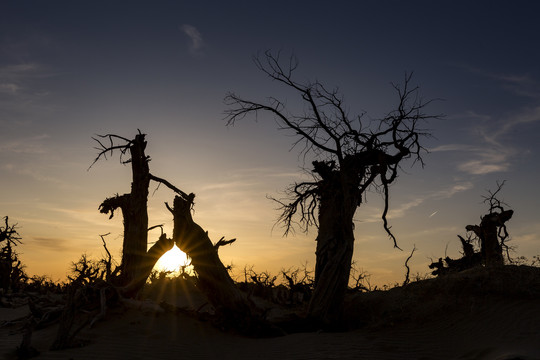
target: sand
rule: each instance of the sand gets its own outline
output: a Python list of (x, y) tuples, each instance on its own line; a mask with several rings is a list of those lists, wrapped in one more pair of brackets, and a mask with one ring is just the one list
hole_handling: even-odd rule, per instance
[[(370, 316), (377, 318), (356, 330), (332, 333), (324, 332), (299, 333), (273, 338), (254, 339), (229, 332), (220, 331), (207, 321), (201, 321), (181, 313), (145, 311), (121, 307), (111, 310), (91, 328), (84, 329), (78, 337), (86, 342), (86, 346), (58, 351), (47, 350), (56, 335), (57, 325), (34, 331), (32, 344), (40, 353), (37, 359), (245, 359), (470, 359), (540, 359), (540, 299), (535, 293), (525, 296), (521, 293), (510, 292), (506, 295), (483, 289), (483, 297), (474, 292), (469, 294), (461, 293), (458, 298), (452, 298), (444, 293), (422, 300), (417, 299), (413, 293), (396, 292), (391, 295), (380, 293), (372, 297), (407, 296), (410, 301), (391, 301), (395, 306), (386, 309), (372, 308)], [(20, 344), (22, 337), (17, 325), (7, 325), (0, 326), (0, 355), (7, 359), (14, 358), (14, 349)], [(12, 309), (0, 308), (0, 321), (12, 321), (28, 313), (27, 305)], [(370, 310), (369, 300), (357, 303), (366, 312)], [(190, 302), (194, 306), (199, 305), (201, 298)], [(446, 303), (441, 305), (441, 299), (446, 299)], [(436, 300), (436, 306), (429, 303)]]

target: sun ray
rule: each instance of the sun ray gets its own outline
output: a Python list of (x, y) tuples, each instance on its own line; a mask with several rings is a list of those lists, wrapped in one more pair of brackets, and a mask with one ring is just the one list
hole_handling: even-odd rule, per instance
[(180, 250), (175, 244), (172, 249), (165, 253), (156, 263), (154, 267), (155, 270), (167, 272), (178, 273), (181, 266), (186, 266), (190, 264), (190, 261), (185, 253)]

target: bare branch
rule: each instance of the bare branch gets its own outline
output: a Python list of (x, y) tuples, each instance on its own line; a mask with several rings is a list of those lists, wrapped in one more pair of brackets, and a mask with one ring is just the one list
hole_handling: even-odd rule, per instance
[(409, 278), (410, 274), (410, 269), (408, 263), (409, 261), (412, 257), (416, 249), (415, 245), (413, 245), (413, 248), (410, 254), (406, 260), (404, 265), (406, 268), (407, 269), (405, 279), (402, 286), (409, 284), (410, 280)]
[(217, 252), (221, 246), (223, 246), (231, 244), (235, 242), (236, 240), (236, 238), (234, 238), (229, 240), (225, 240), (224, 236), (223, 238), (222, 236), (219, 241), (214, 244), (214, 247)]
[[(285, 101), (272, 97), (265, 103), (244, 99), (233, 93), (226, 94), (225, 103), (230, 107), (225, 112), (228, 126), (233, 125), (239, 120), (249, 115), (257, 116), (261, 111), (274, 115), (280, 129), (291, 130), (296, 136), (293, 147), (303, 144), (301, 154), (311, 153), (327, 162), (335, 161), (336, 171), (356, 173), (358, 194), (362, 194), (372, 186), (381, 186), (385, 195), (385, 210), (382, 215), (385, 229), (394, 242), (395, 247), (399, 248), (386, 219), (388, 208), (388, 185), (397, 178), (399, 164), (405, 159), (412, 157), (423, 166), (422, 154), (428, 151), (419, 143), (422, 137), (429, 136), (429, 132), (420, 128), (419, 123), (443, 116), (426, 114), (423, 110), (432, 101), (423, 101), (418, 94), (419, 87), (411, 85), (413, 73), (406, 74), (402, 85), (391, 84), (399, 97), (396, 108), (380, 120), (373, 122), (378, 126), (365, 126), (362, 122), (363, 113), (351, 120), (344, 106), (343, 99), (337, 88), (330, 90), (318, 81), (301, 83), (294, 80), (293, 76), (299, 62), (293, 55), (288, 60), (282, 59), (280, 51), (275, 54), (267, 50), (262, 56), (258, 55), (253, 59), (256, 67), (272, 79), (295, 91), (306, 105), (303, 113), (291, 113), (286, 110)], [(286, 234), (292, 229), (293, 217), (298, 215), (304, 231), (317, 223), (313, 210), (317, 208), (320, 194), (316, 190), (318, 183), (313, 183), (308, 190), (303, 184), (294, 184), (287, 192), (291, 199), (287, 202), (271, 198), (279, 203)]]
[(498, 193), (502, 190), (502, 188), (505, 184), (506, 180), (501, 181), (503, 182), (496, 181), (497, 187), (497, 189), (493, 192), (490, 190), (488, 190), (488, 195), (490, 196), (483, 196), (484, 201), (482, 202), (490, 204), (489, 205), (489, 212), (492, 213), (496, 210), (499, 210), (501, 213), (505, 211), (503, 205), (508, 206), (508, 205), (497, 198)]
[(158, 177), (152, 174), (149, 174), (151, 180), (153, 180), (159, 183), (161, 183), (165, 185), (179, 195), (186, 199), (188, 198), (188, 194), (179, 189), (166, 180)]
[(317, 221), (315, 213), (318, 206), (318, 198), (317, 183), (313, 182), (304, 182), (295, 184), (286, 191), (287, 195), (293, 201), (286, 203), (280, 200), (270, 197), (269, 198), (279, 204), (279, 208), (282, 212), (276, 223), (283, 223), (285, 228), (284, 232), (284, 236), (287, 236), (290, 232), (295, 230), (293, 226), (295, 223), (294, 218), (297, 213), (300, 217), (297, 223), (301, 226), (303, 232), (307, 232), (310, 227), (314, 225), (317, 226)]
[(383, 212), (382, 214), (383, 226), (385, 230), (389, 236), (393, 241), (394, 247), (400, 250), (402, 250), (397, 244), (397, 240), (391, 231), (391, 226), (388, 225), (387, 216), (388, 211), (389, 207), (389, 191), (388, 186), (389, 182), (385, 179), (385, 175), (381, 175), (383, 188), (384, 206)]
[(4, 220), (4, 226), (0, 228), (0, 242), (5, 241), (7, 241), (8, 245), (12, 244), (16, 246), (18, 244), (22, 244), (21, 239), (22, 239), (19, 234), (17, 228), (18, 228), (18, 224), (17, 223), (10, 225), (9, 222), (9, 217), (5, 215)]
[(154, 229), (159, 228), (162, 236), (164, 232), (163, 228), (164, 224), (157, 224), (159, 225), (155, 225), (148, 228), (148, 232)]
[[(100, 146), (95, 148), (100, 151), (87, 170), (88, 171), (101, 157), (107, 159), (107, 154), (113, 155), (114, 150), (119, 150), (121, 154), (120, 159), (121, 163), (126, 163), (121, 159), (126, 153), (129, 149), (133, 142), (134, 141), (115, 134), (98, 135), (98, 133), (97, 137), (92, 137), (92, 139), (98, 143)], [(110, 140), (108, 145), (103, 144), (99, 138), (104, 139)], [(114, 142), (121, 139), (122, 144), (117, 144)]]

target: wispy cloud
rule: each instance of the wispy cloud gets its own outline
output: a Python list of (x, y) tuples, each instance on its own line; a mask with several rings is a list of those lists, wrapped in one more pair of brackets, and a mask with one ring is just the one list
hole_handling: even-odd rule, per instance
[(516, 95), (529, 98), (540, 99), (540, 86), (530, 75), (526, 74), (497, 73), (488, 71), (487, 70), (471, 66), (463, 66), (466, 70), (478, 75), (494, 80), (500, 83), (502, 87)]
[(456, 166), (460, 171), (475, 175), (480, 175), (498, 172), (504, 172), (509, 170), (511, 166), (510, 160), (516, 152), (513, 148), (494, 144), (488, 145), (484, 147), (468, 145), (469, 144), (445, 144), (429, 150), (432, 152), (461, 152), (464, 154), (460, 155), (461, 162)]
[(505, 172), (509, 170), (510, 164), (509, 162), (505, 162), (497, 164), (493, 163), (486, 163), (481, 160), (472, 160), (461, 164), (457, 167), (462, 171), (470, 174), (477, 175), (481, 175), (498, 172)]
[(489, 136), (488, 140), (495, 143), (499, 143), (500, 138), (506, 135), (513, 129), (517, 126), (536, 122), (540, 122), (540, 106), (524, 109), (515, 115), (509, 118), (504, 120), (499, 128)]
[[(458, 182), (440, 190), (420, 195), (409, 201), (400, 204), (396, 206), (392, 206), (388, 214), (388, 219), (403, 218), (409, 210), (419, 206), (429, 200), (441, 200), (450, 198), (455, 195), (473, 188), (473, 183), (468, 181), (463, 182)], [(377, 222), (381, 221), (381, 212), (376, 212), (360, 221), (364, 222)], [(429, 216), (430, 218), (438, 212), (436, 211)]]
[(33, 243), (34, 246), (44, 247), (48, 249), (55, 249), (62, 250), (67, 248), (66, 244), (68, 240), (60, 238), (44, 237), (33, 237), (34, 242)]
[(446, 144), (430, 149), (433, 152), (461, 152), (460, 157), (461, 161), (457, 166), (458, 170), (474, 175), (480, 175), (492, 173), (510, 171), (513, 159), (520, 154), (523, 154), (527, 145), (523, 143), (513, 135), (516, 129), (522, 126), (540, 122), (540, 106), (524, 108), (508, 116), (497, 119), (487, 115), (483, 115), (472, 112), (460, 115), (463, 118), (472, 118), (481, 121), (471, 129), (476, 140), (476, 145), (464, 144)]
[(295, 181), (306, 180), (305, 175), (300, 171), (285, 168), (265, 167), (257, 167), (259, 168), (239, 169), (234, 170), (234, 173), (222, 178), (222, 180), (218, 182), (213, 182), (203, 185), (202, 190), (206, 191), (211, 190), (251, 188), (261, 186), (266, 182), (263, 179), (275, 178), (277, 182), (283, 180), (286, 184), (293, 183)]
[(14, 94), (16, 93), (20, 90), (20, 86), (14, 83), (4, 82), (2, 83), (0, 83), (0, 93)]
[[(473, 188), (472, 182), (459, 182), (443, 189), (418, 197), (395, 208), (392, 208), (388, 218), (395, 218), (404, 217), (406, 212), (411, 209), (420, 205), (429, 200), (439, 200), (446, 199), (450, 198), (458, 193), (469, 190), (469, 189)], [(434, 214), (430, 215), (433, 216)]]
[(243, 188), (247, 188), (256, 185), (256, 183), (255, 182), (245, 181), (223, 181), (225, 182), (214, 183), (208, 184), (203, 186), (201, 190), (203, 191), (220, 190), (226, 190)]
[(439, 200), (442, 199), (446, 199), (451, 197), (458, 193), (472, 189), (474, 186), (472, 182), (468, 181), (463, 181), (465, 182), (461, 182), (451, 185), (451, 186), (441, 190), (434, 192), (435, 193), (429, 195), (428, 198), (431, 198)]
[(9, 65), (0, 67), (0, 93), (9, 94), (13, 94), (20, 93), (24, 88), (24, 83), (27, 79), (48, 76), (38, 64), (32, 63)]
[(41, 65), (36, 63), (20, 63), (0, 66), (0, 108), (2, 108), (0, 115), (0, 123), (5, 124), (14, 125), (21, 122), (21, 117), (23, 114), (31, 118), (49, 111), (55, 107), (48, 101), (50, 92), (46, 87), (48, 86), (45, 80), (56, 75)]
[(0, 152), (5, 152), (21, 154), (42, 154), (46, 152), (45, 148), (42, 141), (50, 136), (46, 134), (41, 134), (35, 136), (29, 137), (10, 140), (5, 140), (0, 143)]
[(192, 55), (197, 55), (201, 54), (203, 49), (205, 45), (201, 34), (197, 28), (189, 24), (185, 24), (181, 26), (181, 30), (189, 37), (190, 43), (189, 50)]
[(33, 63), (24, 63), (22, 64), (8, 65), (0, 67), (0, 79), (17, 79), (30, 76), (34, 76), (40, 68), (39, 64)]

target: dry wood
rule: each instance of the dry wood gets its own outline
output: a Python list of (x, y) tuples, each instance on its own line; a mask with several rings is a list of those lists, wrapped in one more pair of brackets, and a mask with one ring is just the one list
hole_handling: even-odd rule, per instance
[(177, 246), (191, 258), (191, 262), (198, 277), (198, 284), (216, 310), (227, 315), (240, 316), (244, 317), (252, 315), (252, 306), (245, 295), (237, 288), (225, 267), (219, 258), (217, 251), (208, 235), (192, 218), (191, 211), (195, 194), (189, 194), (186, 198), (176, 195), (172, 208), (167, 205), (174, 218), (174, 229), (173, 238)]

